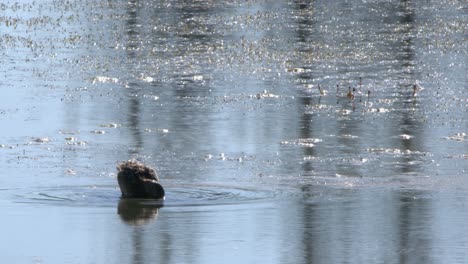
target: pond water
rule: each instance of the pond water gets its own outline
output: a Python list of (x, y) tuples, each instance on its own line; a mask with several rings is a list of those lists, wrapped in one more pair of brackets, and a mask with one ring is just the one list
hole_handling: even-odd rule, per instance
[[(187, 1), (172, 0), (156, 1), (64, 1), (5, 1), (0, 4), (0, 150), (1, 262), (10, 263), (468, 263), (468, 165), (467, 6), (463, 1), (404, 1), (376, 0), (348, 1), (275, 1), (271, 0)], [(121, 200), (116, 178), (116, 164), (127, 159), (136, 159), (155, 167), (167, 192), (165, 201)]]

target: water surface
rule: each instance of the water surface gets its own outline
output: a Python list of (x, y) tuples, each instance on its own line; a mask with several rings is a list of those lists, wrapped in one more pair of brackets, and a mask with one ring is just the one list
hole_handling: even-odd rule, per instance
[[(0, 146), (0, 205), (4, 210), (0, 220), (2, 261), (12, 263), (357, 263), (467, 263), (468, 186), (466, 8), (461, 1), (186, 1), (5, 1), (0, 4)], [(155, 166), (167, 191), (166, 201), (121, 200), (116, 180), (116, 163), (133, 158)], [(425, 88), (413, 97), (413, 84)], [(355, 88), (354, 99), (347, 96), (349, 87)]]

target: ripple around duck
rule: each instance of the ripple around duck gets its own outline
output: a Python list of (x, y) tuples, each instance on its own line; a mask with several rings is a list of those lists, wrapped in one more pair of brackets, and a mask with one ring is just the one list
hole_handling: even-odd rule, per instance
[[(170, 186), (165, 188), (166, 192), (166, 197), (164, 201), (159, 200), (141, 199), (131, 199), (138, 201), (140, 205), (173, 207), (196, 206), (209, 206), (227, 204), (237, 204), (252, 203), (272, 199), (276, 196), (273, 191), (251, 189), (238, 187), (206, 185), (207, 186)], [(32, 190), (17, 189), (9, 191), (21, 194), (13, 194), (13, 201), (18, 203), (31, 204), (58, 205), (61, 206), (82, 206), (105, 207), (113, 207), (117, 205), (121, 199), (119, 190), (117, 186), (56, 186), (58, 187), (32, 189)]]
[(273, 191), (253, 189), (239, 187), (217, 186), (207, 186), (197, 187), (184, 186), (178, 187), (166, 188), (166, 198), (164, 202), (164, 206), (197, 206), (210, 205), (233, 204), (239, 204), (256, 202), (273, 199), (275, 195)]
[(98, 207), (114, 206), (120, 197), (120, 193), (115, 186), (58, 186), (56, 187), (47, 187), (28, 190), (20, 189), (13, 190), (17, 193), (14, 195), (14, 201), (19, 203), (32, 204), (57, 205), (68, 206), (86, 206), (90, 205)]

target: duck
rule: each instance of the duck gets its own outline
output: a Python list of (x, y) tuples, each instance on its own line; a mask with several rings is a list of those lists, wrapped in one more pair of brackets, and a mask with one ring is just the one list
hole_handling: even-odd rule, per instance
[(152, 168), (142, 163), (135, 160), (130, 160), (125, 162), (120, 163), (117, 167), (118, 172), (117, 177), (119, 187), (123, 198), (159, 199), (165, 199), (165, 191), (159, 181), (156, 171)]

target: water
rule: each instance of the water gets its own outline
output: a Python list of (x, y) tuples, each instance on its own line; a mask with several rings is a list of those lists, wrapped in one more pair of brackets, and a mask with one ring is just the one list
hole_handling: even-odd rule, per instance
[[(364, 263), (468, 263), (468, 218), (467, 77), (466, 8), (461, 1), (223, 1), (20, 1), (6, 1), (0, 3), (0, 157), (1, 255), (4, 263)], [(156, 167), (167, 192), (166, 201), (121, 200), (116, 180), (116, 163), (134, 158)], [(347, 97), (348, 86), (357, 88), (353, 100)], [(425, 88), (414, 97), (412, 87), (416, 83)], [(320, 95), (318, 84), (327, 93)]]

